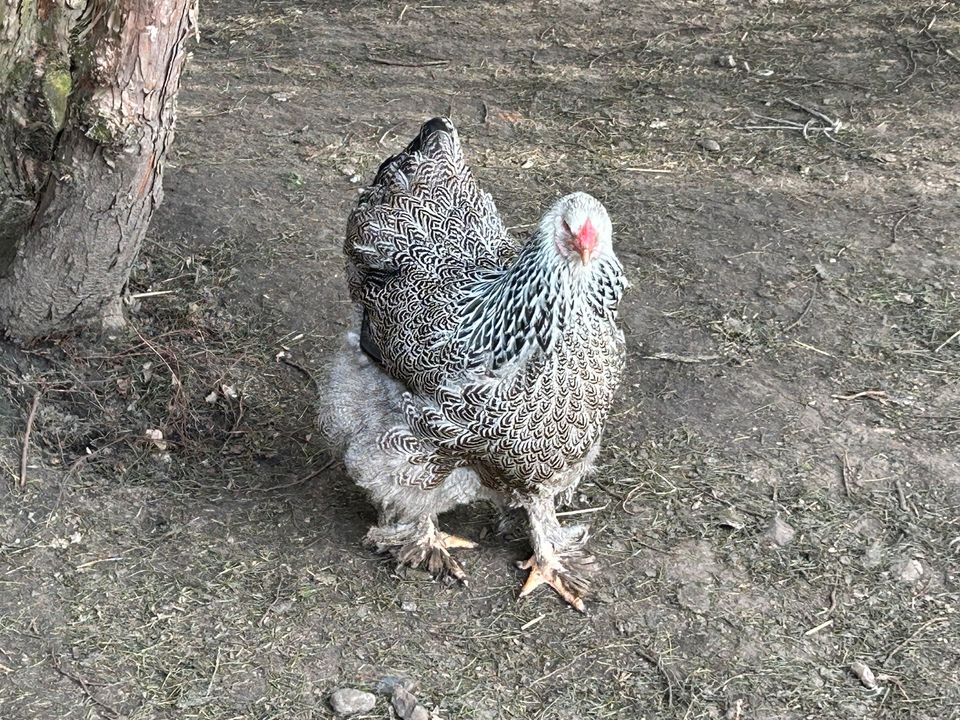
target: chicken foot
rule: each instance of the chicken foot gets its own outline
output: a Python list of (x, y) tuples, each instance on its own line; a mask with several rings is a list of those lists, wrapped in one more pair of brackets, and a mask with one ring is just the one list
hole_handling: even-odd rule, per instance
[(421, 566), (436, 577), (450, 576), (467, 585), (467, 575), (462, 566), (450, 553), (450, 549), (472, 549), (477, 547), (477, 543), (461, 537), (437, 530), (433, 518), (427, 517), (410, 522), (398, 522), (391, 524), (383, 524), (370, 528), (364, 540), (365, 544), (373, 547), (379, 552), (390, 552), (400, 564), (415, 568)]
[(587, 576), (593, 569), (595, 558), (583, 549), (589, 537), (588, 528), (582, 525), (562, 527), (556, 517), (553, 498), (537, 498), (525, 504), (530, 520), (530, 528), (534, 554), (528, 560), (518, 562), (517, 567), (530, 571), (518, 597), (525, 597), (542, 585), (547, 584), (556, 591), (563, 600), (580, 612), (585, 612), (584, 597), (589, 593), (589, 583)]

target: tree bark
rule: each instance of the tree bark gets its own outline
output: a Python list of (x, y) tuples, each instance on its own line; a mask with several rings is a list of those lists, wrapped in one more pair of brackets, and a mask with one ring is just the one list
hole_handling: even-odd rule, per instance
[(194, 23), (194, 0), (0, 0), (0, 94), (7, 100), (0, 135), (0, 326), (11, 336), (30, 337), (70, 330), (89, 322), (121, 323), (120, 298), (153, 212), (161, 201), (164, 160), (173, 137), (180, 77), (186, 55), (185, 46)]

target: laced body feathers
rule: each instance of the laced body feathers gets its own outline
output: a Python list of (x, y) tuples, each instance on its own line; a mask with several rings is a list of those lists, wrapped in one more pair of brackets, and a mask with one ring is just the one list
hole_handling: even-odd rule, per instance
[(408, 458), (408, 468), (396, 481), (425, 489), (439, 485), (457, 468), (472, 468), (486, 486), (508, 494), (552, 494), (578, 481), (585, 463), (594, 456), (624, 365), (623, 336), (616, 323), (617, 307), (626, 284), (621, 265), (611, 250), (582, 266), (560, 254), (543, 223), (521, 247), (507, 234), (491, 197), (479, 189), (465, 164), (456, 131), (447, 120), (431, 120), (405, 151), (385, 161), (349, 219), (345, 248), (351, 297), (363, 309), (362, 347), (388, 375), (407, 389), (401, 400), (402, 419), (378, 437), (381, 450)]

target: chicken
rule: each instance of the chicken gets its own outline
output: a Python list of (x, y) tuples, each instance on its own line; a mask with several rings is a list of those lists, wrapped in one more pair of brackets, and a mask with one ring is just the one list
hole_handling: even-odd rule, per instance
[(457, 132), (449, 119), (436, 118), (424, 124), (406, 150), (385, 160), (349, 218), (345, 245), (350, 296), (357, 307), (357, 322), (331, 366), (322, 418), (327, 435), (342, 451), (346, 470), (379, 508), (379, 524), (368, 531), (366, 543), (402, 562), (465, 581), (466, 573), (450, 550), (475, 547), (475, 543), (438, 530), (437, 514), (482, 498), (505, 508), (523, 508), (528, 516), (533, 555), (519, 566), (530, 571), (520, 596), (545, 583), (581, 612), (594, 559), (585, 549), (589, 531), (583, 525), (560, 526), (554, 498), (573, 489), (592, 468), (624, 365), (624, 338), (615, 320), (626, 280), (612, 246), (612, 225), (603, 204), (581, 191), (556, 200), (522, 246), (508, 235), (490, 195), (479, 189), (463, 157)]

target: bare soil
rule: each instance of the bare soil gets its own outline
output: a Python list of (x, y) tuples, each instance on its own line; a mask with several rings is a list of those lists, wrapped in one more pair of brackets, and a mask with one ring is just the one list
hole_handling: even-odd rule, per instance
[[(384, 694), (395, 683), (410, 680), (421, 703), (447, 719), (702, 718), (960, 718), (960, 172), (960, 12), (954, 3), (804, 1), (415, 3), (207, 0), (182, 96), (180, 130), (166, 179), (166, 198), (132, 282), (128, 332), (96, 341), (67, 338), (4, 352), (0, 426), (0, 718), (326, 719), (330, 691), (353, 686), (381, 693), (370, 718), (393, 718)], [(350, 317), (339, 249), (346, 217), (365, 178), (435, 113), (453, 116), (475, 171), (517, 233), (527, 232), (554, 196), (585, 189), (606, 202), (632, 286), (622, 312), (629, 345), (628, 372), (596, 478), (583, 485), (568, 518), (591, 521), (602, 572), (585, 618), (545, 591), (517, 603), (525, 541), (497, 536), (488, 510), (468, 507), (443, 519), (447, 528), (482, 542), (463, 558), (472, 581), (467, 589), (397, 569), (359, 544), (375, 513), (321, 446), (315, 428), (316, 384)], [(27, 414), (38, 392), (23, 488), (17, 486)]]

